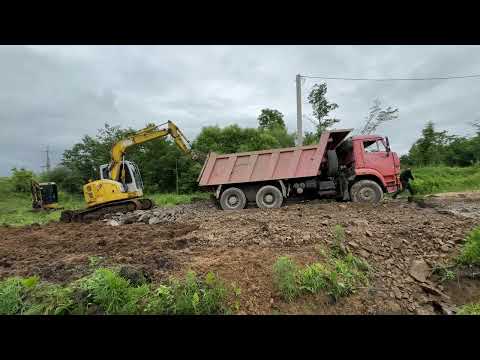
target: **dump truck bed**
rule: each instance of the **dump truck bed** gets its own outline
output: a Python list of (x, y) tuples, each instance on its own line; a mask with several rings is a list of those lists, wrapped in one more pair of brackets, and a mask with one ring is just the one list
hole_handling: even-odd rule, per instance
[(206, 159), (198, 179), (199, 186), (210, 186), (274, 180), (280, 180), (318, 176), (321, 164), (326, 158), (326, 150), (335, 149), (350, 133), (351, 129), (329, 131), (322, 133), (319, 143), (313, 145), (298, 147), (274, 149), (241, 153), (223, 154), (210, 153)]

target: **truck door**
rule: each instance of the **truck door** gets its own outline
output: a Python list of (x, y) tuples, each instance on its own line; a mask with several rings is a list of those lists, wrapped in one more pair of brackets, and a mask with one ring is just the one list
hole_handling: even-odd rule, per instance
[(368, 168), (376, 170), (384, 176), (386, 183), (390, 183), (391, 178), (395, 179), (395, 171), (393, 159), (393, 155), (387, 150), (382, 138), (381, 140), (380, 138), (375, 140), (367, 140), (363, 141), (364, 156), (364, 168)]

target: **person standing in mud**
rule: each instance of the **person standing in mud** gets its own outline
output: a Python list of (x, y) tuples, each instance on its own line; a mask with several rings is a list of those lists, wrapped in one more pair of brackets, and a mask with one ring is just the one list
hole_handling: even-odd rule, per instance
[(394, 199), (401, 193), (406, 190), (408, 190), (413, 197), (414, 193), (409, 181), (414, 179), (410, 168), (408, 168), (403, 171), (402, 171), (400, 175), (400, 179), (402, 187), (402, 189), (399, 189), (393, 196)]

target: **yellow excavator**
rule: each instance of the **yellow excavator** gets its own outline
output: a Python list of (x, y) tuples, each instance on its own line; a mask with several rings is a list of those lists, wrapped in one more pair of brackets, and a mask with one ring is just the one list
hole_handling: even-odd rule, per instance
[[(125, 212), (137, 210), (146, 210), (152, 208), (153, 202), (149, 199), (143, 198), (143, 184), (139, 169), (135, 163), (125, 160), (125, 153), (129, 147), (156, 139), (163, 138), (169, 135), (173, 138), (178, 148), (195, 159), (196, 155), (190, 150), (190, 143), (177, 126), (172, 121), (163, 124), (150, 126), (131, 135), (115, 143), (111, 151), (111, 163), (100, 166), (100, 180), (92, 181), (83, 186), (84, 197), (86, 202), (86, 208), (78, 210), (67, 210), (62, 212), (60, 218), (61, 222), (80, 222), (98, 219), (107, 213), (116, 212)], [(166, 124), (167, 128), (160, 128)]]

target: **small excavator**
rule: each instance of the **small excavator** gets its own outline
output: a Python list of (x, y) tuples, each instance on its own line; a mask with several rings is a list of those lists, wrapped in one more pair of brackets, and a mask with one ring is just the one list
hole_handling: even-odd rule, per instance
[[(177, 126), (172, 121), (163, 124), (150, 126), (131, 135), (115, 143), (111, 151), (111, 163), (100, 166), (100, 180), (92, 181), (83, 186), (84, 197), (86, 202), (86, 208), (78, 210), (66, 210), (61, 213), (60, 222), (84, 222), (92, 220), (97, 220), (107, 213), (116, 212), (127, 212), (137, 210), (147, 210), (153, 207), (153, 201), (143, 197), (143, 184), (139, 169), (135, 163), (125, 160), (125, 154), (127, 149), (132, 146), (170, 135), (179, 149), (196, 160), (196, 155), (190, 150), (190, 143)], [(167, 128), (159, 128), (165, 124)]]
[(56, 210), (63, 209), (58, 206), (58, 191), (56, 183), (52, 182), (47, 182), (39, 183), (32, 179), (31, 182), (32, 205), (33, 211), (50, 210)]

